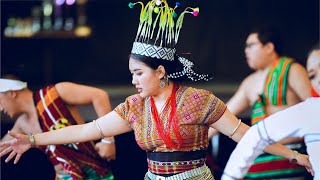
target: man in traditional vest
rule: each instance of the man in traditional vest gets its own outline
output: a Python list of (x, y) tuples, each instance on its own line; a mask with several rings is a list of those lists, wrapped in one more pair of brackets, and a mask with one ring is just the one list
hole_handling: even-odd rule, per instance
[[(252, 125), (262, 120), (272, 114), (296, 104), (307, 99), (310, 95), (311, 84), (308, 78), (307, 72), (303, 66), (297, 63), (292, 59), (287, 57), (281, 56), (281, 46), (278, 34), (272, 29), (265, 27), (254, 31), (250, 33), (246, 41), (245, 53), (248, 65), (255, 71), (244, 79), (236, 93), (232, 97), (227, 104), (231, 112), (238, 115), (246, 110), (247, 108), (252, 107), (251, 125)], [(254, 164), (249, 170), (245, 177), (249, 179), (304, 179), (305, 171), (303, 167), (296, 165), (281, 157), (268, 154), (263, 154), (256, 159)], [(299, 138), (285, 138), (279, 142), (286, 145), (290, 148), (296, 150), (304, 149), (303, 139)], [(209, 133), (209, 137), (215, 134), (215, 130), (210, 128)]]
[[(239, 142), (237, 146), (231, 155), (224, 171), (224, 174), (221, 179), (224, 180), (229, 180), (242, 179), (255, 158), (262, 153), (264, 148), (273, 143), (286, 137), (303, 137), (306, 144), (310, 162), (312, 165), (312, 172), (309, 168), (310, 173), (315, 176), (308, 179), (320, 180), (320, 128), (319, 123), (320, 113), (319, 109), (320, 105), (320, 97), (313, 97), (307, 99), (307, 100), (290, 107), (286, 109), (273, 114), (250, 128)], [(296, 161), (300, 153), (295, 152), (291, 161)]]
[[(238, 144), (236, 148), (231, 155), (224, 172), (223, 180), (236, 179), (241, 179), (245, 174), (252, 163), (254, 158), (258, 156), (266, 146), (286, 137), (304, 137), (309, 157), (314, 173), (313, 180), (320, 180), (320, 127), (319, 125), (320, 113), (319, 109), (320, 107), (320, 47), (318, 43), (309, 53), (307, 61), (307, 69), (312, 85), (311, 93), (312, 97), (305, 101), (279, 112), (275, 113), (254, 126), (248, 131)], [(247, 153), (243, 153), (244, 150)]]
[[(47, 86), (37, 91), (33, 92), (27, 88), (27, 83), (17, 80), (0, 78), (0, 110), (16, 121), (11, 131), (23, 133), (37, 133), (54, 130), (71, 125), (86, 123), (78, 111), (76, 106), (81, 105), (93, 105), (96, 113), (100, 117), (111, 111), (111, 107), (108, 95), (105, 91), (93, 87), (67, 82), (58, 83), (54, 85)], [(44, 147), (37, 147), (43, 150), (53, 164), (56, 171), (56, 179), (72, 180), (81, 179), (87, 179), (112, 180), (113, 176), (105, 159), (110, 160), (115, 159), (115, 149), (114, 138), (110, 137), (102, 142), (95, 144), (93, 142), (77, 143), (61, 145), (51, 145)], [(11, 139), (10, 135), (6, 134), (1, 141)]]

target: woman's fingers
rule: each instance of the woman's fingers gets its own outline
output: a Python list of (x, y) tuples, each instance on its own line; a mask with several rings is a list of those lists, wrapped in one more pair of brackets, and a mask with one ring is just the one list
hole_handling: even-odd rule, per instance
[(10, 146), (6, 148), (0, 153), (0, 157), (1, 157), (7, 154), (12, 151), (12, 148)]
[(15, 150), (14, 152), (13, 150), (6, 159), (5, 162), (8, 163), (16, 154)]
[(0, 143), (0, 147), (3, 147), (10, 146), (10, 142), (8, 141), (4, 141)]
[(17, 154), (15, 160), (14, 159), (14, 164), (17, 164), (20, 159), (22, 155), (23, 154)]
[(306, 164), (304, 164), (305, 167), (309, 173), (311, 173), (312, 176), (314, 176), (314, 172), (312, 168), (312, 166), (309, 160), (309, 156), (307, 155), (303, 155), (306, 159)]
[(11, 136), (15, 138), (17, 138), (18, 134), (11, 131), (8, 131), (8, 134)]
[(314, 172), (311, 166), (311, 169), (310, 167), (306, 167), (307, 171), (310, 173), (311, 173), (312, 176), (314, 176)]
[(4, 147), (2, 151), (0, 153), (0, 157), (1, 157), (9, 153), (10, 153), (8, 157), (7, 157), (5, 161), (6, 163), (8, 162), (15, 157), (14, 162), (15, 165), (20, 159), (25, 150), (24, 149), (26, 148), (25, 144), (27, 144), (24, 140), (23, 142), (24, 135), (22, 135), (9, 131), (8, 130), (8, 134), (14, 138), (14, 139), (0, 143), (0, 147)]

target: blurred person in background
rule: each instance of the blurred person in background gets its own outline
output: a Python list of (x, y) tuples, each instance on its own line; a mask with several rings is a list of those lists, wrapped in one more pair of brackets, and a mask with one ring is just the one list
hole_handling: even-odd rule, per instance
[[(27, 86), (28, 83), (14, 79), (8, 79), (15, 77), (12, 75), (7, 75), (6, 78), (0, 78), (0, 110), (6, 114), (15, 121), (11, 131), (27, 134), (31, 132), (37, 132), (37, 133), (56, 130), (72, 125), (81, 124), (85, 123), (85, 121), (78, 111), (77, 106), (86, 105), (93, 105), (95, 112), (99, 118), (111, 111), (111, 107), (108, 95), (105, 91), (97, 88), (68, 82), (63, 82), (44, 87), (37, 91), (31, 91)], [(56, 172), (56, 179), (114, 179), (107, 161), (114, 160), (116, 155), (116, 149), (114, 141), (114, 137), (104, 138), (101, 142), (94, 144), (94, 142), (78, 143), (73, 143), (61, 145), (36, 146), (45, 153), (52, 163)], [(3, 141), (14, 139), (8, 133), (0, 140)]]
[[(273, 28), (265, 26), (265, 27), (258, 28), (250, 33), (247, 38), (246, 43), (245, 53), (249, 67), (256, 71), (244, 79), (237, 91), (227, 103), (228, 107), (233, 114), (238, 115), (246, 110), (252, 106), (251, 126), (272, 114), (296, 104), (307, 99), (310, 95), (311, 84), (308, 78), (308, 74), (304, 67), (290, 58), (282, 56), (282, 47), (280, 38), (278, 32)], [(254, 179), (291, 179), (305, 179), (304, 177), (307, 173), (303, 167), (289, 162), (289, 160), (270, 154), (263, 154), (256, 159), (255, 163), (248, 171), (245, 178)], [(305, 154), (305, 146), (302, 138), (298, 137), (294, 138), (290, 137), (282, 140), (278, 143), (284, 144), (288, 147)], [(210, 138), (218, 132), (210, 127), (209, 134)]]
[(309, 53), (306, 66), (307, 68), (308, 74), (312, 84), (311, 94), (313, 98), (307, 100), (292, 107), (274, 114), (267, 118), (265, 120), (250, 128), (231, 155), (224, 172), (223, 180), (234, 179), (242, 179), (250, 166), (253, 162), (254, 158), (261, 154), (263, 149), (268, 145), (278, 141), (286, 137), (304, 137), (304, 140), (307, 146), (307, 150), (314, 173), (314, 180), (320, 180), (320, 127), (319, 125), (320, 113), (319, 109), (320, 107), (320, 47), (318, 43)]

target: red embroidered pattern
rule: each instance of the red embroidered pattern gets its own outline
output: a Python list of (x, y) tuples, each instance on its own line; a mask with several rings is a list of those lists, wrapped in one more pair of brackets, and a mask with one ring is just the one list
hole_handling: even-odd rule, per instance
[(203, 166), (205, 163), (206, 158), (201, 158), (203, 159), (192, 160), (184, 161), (166, 162), (153, 161), (149, 159), (147, 159), (148, 164), (148, 168), (150, 172), (157, 174), (175, 174), (180, 173), (197, 168)]

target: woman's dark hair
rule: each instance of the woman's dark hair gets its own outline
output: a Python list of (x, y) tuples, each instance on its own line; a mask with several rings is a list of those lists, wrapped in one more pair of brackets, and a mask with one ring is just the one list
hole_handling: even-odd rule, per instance
[(260, 42), (264, 45), (270, 42), (271, 43), (274, 45), (274, 48), (276, 52), (278, 55), (282, 55), (282, 43), (279, 32), (274, 28), (272, 28), (268, 26), (261, 26), (263, 27), (258, 27), (254, 29), (251, 33), (256, 33), (258, 34), (258, 38)]
[(320, 42), (319, 42), (313, 46), (310, 50), (308, 54), (308, 57), (313, 51), (320, 50)]
[[(155, 70), (161, 65), (164, 67), (167, 74), (167, 75), (171, 74), (175, 72), (179, 72), (183, 71), (184, 66), (182, 65), (178, 59), (178, 57), (179, 56), (175, 55), (175, 59), (173, 61), (160, 59), (156, 58), (149, 57), (137, 54), (130, 53), (129, 58), (132, 58), (143, 63), (149, 67)], [(177, 82), (183, 82), (190, 81), (188, 77), (186, 76), (182, 76), (182, 77), (171, 79), (172, 81)]]

